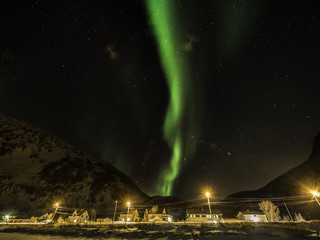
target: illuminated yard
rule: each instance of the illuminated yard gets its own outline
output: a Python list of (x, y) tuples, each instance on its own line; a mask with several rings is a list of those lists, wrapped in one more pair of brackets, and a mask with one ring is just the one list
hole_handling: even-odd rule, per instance
[(320, 224), (319, 222), (297, 223), (293, 223), (255, 224), (229, 224), (215, 225), (190, 223), (188, 224), (182, 222), (173, 224), (131, 224), (126, 227), (122, 226), (94, 225), (62, 226), (56, 225), (48, 226), (0, 226), (0, 239), (10, 239), (12, 240), (25, 238), (30, 239), (99, 239), (103, 238), (122, 239), (260, 239), (311, 239), (316, 238)]

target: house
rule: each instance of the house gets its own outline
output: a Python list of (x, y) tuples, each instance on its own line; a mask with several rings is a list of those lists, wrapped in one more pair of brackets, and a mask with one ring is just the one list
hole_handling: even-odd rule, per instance
[(190, 222), (211, 222), (215, 223), (220, 222), (223, 220), (222, 215), (223, 215), (220, 210), (212, 209), (210, 215), (210, 211), (211, 210), (202, 208), (203, 209), (191, 209), (187, 210), (187, 221)]
[(137, 210), (133, 208), (130, 208), (129, 210), (129, 214), (127, 211), (120, 213), (119, 221), (130, 222), (139, 222), (140, 219), (139, 214)]
[(46, 213), (44, 214), (38, 218), (38, 221), (41, 222), (48, 222), (52, 221), (53, 213), (48, 214), (50, 213)]
[(164, 208), (163, 211), (161, 214), (156, 213), (152, 214), (154, 213), (148, 213), (147, 216), (147, 221), (152, 222), (172, 222), (173, 218), (173, 216), (169, 214), (166, 214), (166, 210)]
[(38, 220), (38, 218), (33, 216), (29, 219), (30, 223), (36, 223)]
[(268, 221), (265, 214), (262, 212), (255, 211), (251, 211), (247, 210), (248, 211), (241, 211), (237, 214), (237, 218), (245, 221), (246, 222), (268, 222)]
[(68, 217), (68, 222), (75, 223), (84, 223), (89, 221), (89, 215), (87, 210), (82, 209), (80, 210), (75, 210), (72, 215)]

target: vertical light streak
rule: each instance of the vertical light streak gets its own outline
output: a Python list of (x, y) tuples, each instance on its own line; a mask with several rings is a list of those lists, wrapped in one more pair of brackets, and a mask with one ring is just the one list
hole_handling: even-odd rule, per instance
[(181, 42), (182, 42), (181, 34), (179, 32), (180, 29), (176, 21), (177, 13), (173, 14), (174, 5), (171, 5), (175, 2), (171, 0), (145, 0), (148, 12), (154, 31), (157, 42), (162, 68), (165, 74), (169, 90), (169, 94), (170, 98), (163, 129), (164, 138), (169, 146), (172, 150), (172, 154), (169, 168), (161, 177), (158, 188), (161, 192), (162, 195), (171, 195), (175, 181), (180, 174), (182, 156), (184, 153), (185, 141), (183, 138), (183, 132), (187, 126), (188, 119), (184, 116), (188, 94), (188, 80), (189, 76), (186, 73), (187, 66), (186, 65), (185, 54), (182, 50)]

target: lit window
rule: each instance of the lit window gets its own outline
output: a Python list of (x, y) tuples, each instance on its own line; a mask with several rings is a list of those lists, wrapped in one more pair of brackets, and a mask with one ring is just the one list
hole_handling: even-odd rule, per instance
[(258, 222), (259, 221), (259, 217), (253, 216), (252, 217), (251, 215), (250, 220), (254, 222)]

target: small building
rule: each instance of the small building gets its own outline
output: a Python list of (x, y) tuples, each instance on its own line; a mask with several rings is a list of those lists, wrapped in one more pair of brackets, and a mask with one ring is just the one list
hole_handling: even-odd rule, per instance
[(38, 218), (33, 216), (30, 218), (30, 223), (36, 223), (38, 220)]
[(38, 222), (48, 222), (52, 221), (53, 213), (48, 214), (50, 213), (46, 213), (44, 214), (38, 218)]
[(119, 221), (128, 222), (139, 222), (140, 220), (139, 214), (137, 210), (133, 208), (130, 208), (129, 211), (129, 213), (126, 211), (120, 213)]
[(88, 221), (89, 221), (89, 215), (87, 210), (82, 209), (80, 210), (75, 210), (72, 215), (68, 217), (68, 222), (75, 223), (84, 223)]
[(169, 214), (167, 214), (165, 209), (162, 210), (164, 211), (160, 214), (158, 213), (152, 214), (154, 213), (148, 213), (147, 218), (149, 222), (172, 222), (173, 220), (173, 216)]
[(187, 210), (187, 221), (190, 222), (211, 222), (215, 223), (220, 222), (223, 220), (222, 215), (223, 215), (220, 210), (214, 209), (211, 210), (211, 215), (209, 209), (205, 209), (201, 208), (203, 209), (191, 209)]
[(237, 214), (237, 218), (246, 222), (268, 222), (268, 221), (265, 214), (263, 212), (255, 211), (250, 211), (246, 210), (248, 211), (241, 211)]

